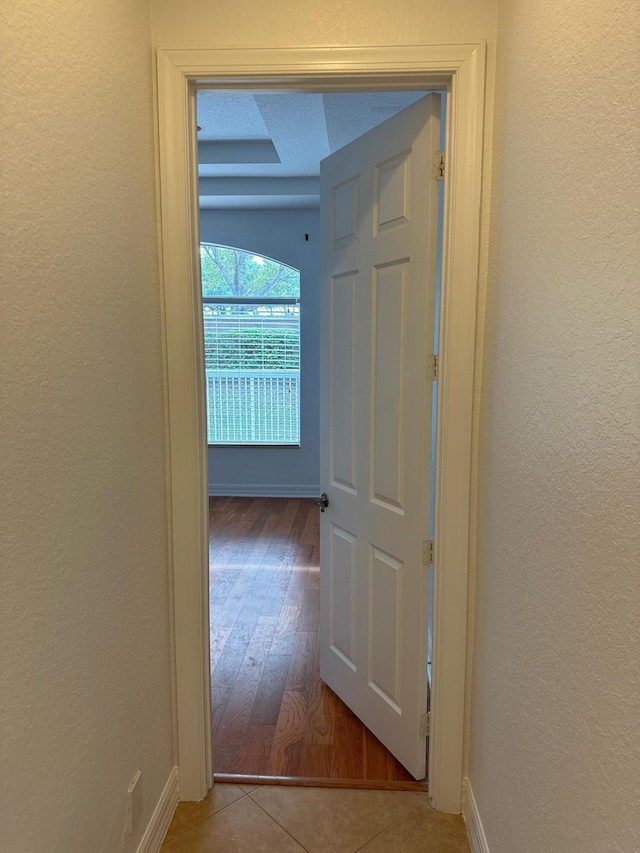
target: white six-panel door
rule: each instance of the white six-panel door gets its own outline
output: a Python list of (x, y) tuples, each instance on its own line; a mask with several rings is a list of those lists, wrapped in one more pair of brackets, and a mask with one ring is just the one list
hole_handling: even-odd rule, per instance
[(423, 563), (422, 548), (428, 534), (432, 388), (428, 372), (428, 357), (433, 351), (438, 183), (432, 178), (432, 162), (440, 136), (440, 97), (432, 93), (321, 162), (321, 483), (330, 503), (321, 517), (321, 592), (320, 657), (322, 678), (418, 780), (426, 773), (426, 743), (419, 724), (427, 706), (427, 669), (428, 567)]

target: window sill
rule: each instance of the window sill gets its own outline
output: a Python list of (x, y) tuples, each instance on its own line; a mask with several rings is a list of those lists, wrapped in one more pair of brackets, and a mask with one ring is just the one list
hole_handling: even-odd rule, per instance
[(227, 444), (223, 443), (207, 444), (208, 448), (230, 448), (245, 449), (249, 448), (260, 449), (301, 449), (301, 443), (250, 443), (233, 443)]

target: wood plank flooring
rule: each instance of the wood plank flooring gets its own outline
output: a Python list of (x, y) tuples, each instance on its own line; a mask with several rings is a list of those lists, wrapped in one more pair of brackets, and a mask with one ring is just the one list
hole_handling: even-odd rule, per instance
[(214, 770), (217, 774), (347, 780), (374, 780), (404, 783), (413, 782), (412, 777), (320, 679), (318, 648), (319, 595), (319, 513), (309, 499), (210, 497), (210, 594), (213, 721), (212, 728)]

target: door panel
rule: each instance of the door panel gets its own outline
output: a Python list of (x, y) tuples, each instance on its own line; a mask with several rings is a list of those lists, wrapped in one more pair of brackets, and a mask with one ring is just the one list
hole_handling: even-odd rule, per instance
[(321, 167), (321, 341), (321, 482), (330, 502), (321, 519), (321, 610), (320, 643), (321, 676), (416, 778), (425, 776), (426, 742), (418, 732), (427, 701), (427, 567), (422, 565), (422, 542), (427, 536), (429, 512), (429, 479), (432, 395), (426, 372), (427, 358), (433, 348), (438, 183), (431, 179), (431, 160), (439, 140), (440, 96), (430, 95), (324, 160)]
[(374, 176), (374, 211), (375, 233), (398, 227), (408, 223), (410, 214), (410, 186), (411, 152), (406, 151), (375, 167)]
[(401, 662), (400, 658), (401, 646), (401, 592), (403, 565), (401, 561), (375, 547), (370, 548), (370, 573), (369, 580), (370, 598), (369, 619), (369, 668), (368, 677), (370, 686), (397, 712), (401, 712)]
[(356, 536), (331, 523), (331, 558), (329, 563), (331, 592), (330, 623), (330, 647), (344, 662), (355, 671), (356, 667), (354, 660), (355, 632), (354, 606), (355, 602)]
[[(332, 343), (331, 354), (331, 412), (332, 416), (331, 431), (331, 484), (355, 492), (356, 486), (354, 443), (355, 439), (354, 380), (354, 366), (355, 281), (358, 273), (350, 272), (345, 275), (333, 278), (330, 282), (331, 295), (330, 338)], [(334, 440), (334, 436), (339, 436), (339, 440)]]
[(404, 415), (405, 303), (408, 262), (404, 260), (380, 269), (374, 269), (372, 317), (372, 422), (370, 430), (371, 442), (371, 498), (387, 508), (402, 513), (404, 497), (404, 457), (405, 453), (403, 423)]
[(330, 212), (332, 228), (332, 249), (348, 245), (357, 240), (358, 230), (359, 175), (356, 175), (331, 189), (331, 203)]

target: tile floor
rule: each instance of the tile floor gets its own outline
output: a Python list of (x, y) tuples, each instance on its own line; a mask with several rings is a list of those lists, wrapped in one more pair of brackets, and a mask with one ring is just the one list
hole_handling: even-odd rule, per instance
[(162, 848), (163, 853), (415, 853), (470, 853), (462, 817), (434, 812), (429, 806), (427, 794), (419, 792), (352, 790), (274, 786), (244, 786), (218, 783), (202, 803), (184, 803), (179, 805)]

